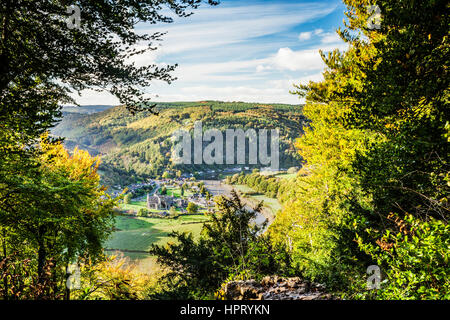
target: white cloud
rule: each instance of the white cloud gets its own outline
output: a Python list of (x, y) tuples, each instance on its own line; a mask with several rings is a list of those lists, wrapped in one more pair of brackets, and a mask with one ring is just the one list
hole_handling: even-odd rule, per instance
[(284, 69), (292, 71), (309, 70), (315, 70), (322, 69), (324, 65), (317, 49), (294, 51), (287, 47), (285, 48), (280, 48), (277, 53), (272, 59), (272, 63), (279, 69)]
[(314, 73), (309, 75), (297, 78), (285, 79), (272, 80), (268, 82), (269, 86), (273, 88), (281, 88), (287, 91), (292, 90), (294, 84), (298, 85), (299, 84), (306, 84), (310, 81), (318, 82), (323, 80), (323, 77), (322, 72), (317, 72), (319, 73)]
[[(226, 6), (208, 7), (195, 11), (194, 15), (183, 19), (176, 19), (173, 24), (140, 25), (135, 29), (141, 33), (151, 33), (159, 31), (169, 31), (164, 37), (159, 49), (140, 56), (134, 56), (131, 61), (138, 66), (153, 64), (157, 65), (179, 63), (178, 67), (172, 75), (179, 79), (170, 85), (160, 81), (154, 81), (151, 87), (144, 90), (156, 101), (182, 101), (212, 99), (230, 101), (301, 103), (298, 97), (289, 94), (293, 83), (305, 82), (310, 79), (318, 81), (324, 65), (319, 54), (319, 49), (330, 50), (336, 47), (343, 48), (342, 42), (320, 28), (307, 29), (297, 36), (292, 30), (303, 23), (312, 21), (330, 14), (339, 5), (337, 0), (333, 2), (288, 3), (272, 4), (242, 5), (238, 2)], [(118, 104), (118, 100), (109, 94), (85, 91), (78, 102), (84, 104)], [(291, 39), (308, 40), (308, 47), (301, 47), (303, 43)]]
[(333, 33), (328, 33), (324, 34), (321, 40), (321, 43), (327, 44), (336, 43), (342, 43), (343, 41), (340, 37), (336, 32), (331, 32)]
[(200, 86), (184, 87), (178, 94), (172, 94), (160, 95), (157, 101), (190, 101), (211, 100), (234, 101), (256, 102), (267, 103), (286, 103), (297, 104), (302, 103), (298, 96), (292, 95), (289, 93), (289, 88), (270, 88), (267, 83), (263, 88), (259, 88), (251, 86), (233, 86), (217, 87), (204, 85)]
[(99, 92), (92, 90), (87, 89), (81, 91), (81, 96), (75, 93), (71, 95), (79, 104), (84, 105), (119, 105), (120, 101), (113, 95), (106, 91)]
[(299, 39), (300, 41), (307, 40), (311, 39), (312, 33), (313, 32), (301, 32), (299, 36)]
[(274, 69), (270, 66), (266, 65), (258, 65), (256, 68), (256, 72), (260, 73), (261, 72), (268, 71)]
[(312, 35), (319, 35), (323, 34), (323, 29), (316, 29), (313, 31), (309, 31), (301, 32), (298, 37), (300, 41), (307, 40), (308, 40), (312, 38)]
[(241, 44), (252, 38), (262, 37), (285, 31), (294, 26), (327, 15), (333, 11), (336, 6), (324, 3), (309, 3), (289, 4), (284, 3), (277, 5), (252, 5), (232, 7), (218, 7), (197, 10), (193, 16), (183, 19), (178, 19), (172, 24), (168, 25), (145, 27), (138, 30), (143, 33), (161, 32), (168, 31), (163, 38), (162, 49), (163, 54), (178, 54), (191, 50), (198, 50), (201, 57), (203, 49), (217, 47), (221, 47), (232, 44)]
[(241, 81), (263, 79), (261, 73), (287, 70), (290, 71), (304, 71), (319, 70), (323, 69), (324, 65), (319, 53), (319, 48), (294, 51), (288, 47), (278, 49), (277, 53), (261, 59), (245, 60), (221, 62), (209, 63), (202, 63), (179, 66), (175, 72), (180, 81)]

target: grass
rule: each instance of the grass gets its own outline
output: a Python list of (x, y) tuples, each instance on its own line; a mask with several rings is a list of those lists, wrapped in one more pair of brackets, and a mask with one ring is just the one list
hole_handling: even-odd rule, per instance
[(258, 201), (263, 201), (265, 206), (271, 209), (274, 214), (279, 210), (283, 208), (282, 207), (278, 200), (274, 198), (270, 198), (264, 195), (251, 195), (250, 197)]
[(200, 233), (202, 226), (201, 222), (205, 222), (208, 218), (203, 215), (183, 215), (175, 219), (150, 218), (140, 217), (116, 216), (116, 228), (118, 229), (106, 243), (106, 248), (125, 250), (133, 250), (146, 251), (150, 248), (151, 244), (156, 244), (161, 245), (167, 243), (171, 238), (167, 236), (171, 231), (191, 232), (197, 237)]
[(283, 179), (292, 179), (296, 177), (297, 173), (279, 173), (281, 174), (276, 174), (275, 177)]
[[(170, 210), (168, 209), (164, 209), (160, 210), (151, 208), (147, 209), (146, 201), (131, 201), (131, 203), (129, 204), (119, 204), (119, 207), (122, 211), (133, 212), (135, 213), (139, 211), (139, 209), (144, 208), (148, 210), (150, 212), (159, 213), (163, 212), (167, 212)], [(180, 212), (180, 208), (175, 208), (176, 212)]]
[[(207, 210), (201, 208), (198, 215), (182, 215), (174, 219), (127, 216), (116, 216), (116, 222), (115, 227), (118, 229), (112, 235), (105, 245), (105, 249), (110, 249), (106, 252), (110, 255), (115, 254), (114, 249), (122, 252), (125, 257), (129, 257), (136, 264), (139, 271), (147, 273), (156, 272), (158, 269), (155, 257), (146, 253), (150, 248), (152, 244), (164, 245), (173, 239), (167, 235), (172, 231), (187, 232), (192, 232), (195, 239), (199, 236), (204, 222), (209, 219), (201, 213)], [(131, 213), (136, 213), (142, 208), (147, 208), (145, 196), (135, 199), (128, 204), (119, 204), (119, 208), (123, 211)], [(177, 187), (167, 187), (167, 195), (177, 197), (181, 197), (181, 188)], [(158, 213), (166, 210), (149, 209), (150, 212)], [(185, 191), (185, 196), (192, 194), (189, 191)], [(176, 208), (177, 212), (181, 209)]]
[[(155, 269), (156, 261), (154, 257), (144, 252), (127, 252), (125, 250), (148, 251), (152, 244), (163, 245), (174, 239), (167, 235), (173, 231), (186, 232), (193, 232), (194, 238), (198, 238), (204, 222), (209, 219), (203, 215), (182, 215), (175, 219), (149, 218), (140, 217), (120, 216), (116, 216), (116, 227), (118, 231), (114, 232), (105, 245), (105, 249), (116, 249), (123, 252), (123, 254), (133, 260), (138, 264), (138, 268), (144, 272), (151, 273)], [(113, 251), (107, 251), (112, 255)]]
[(242, 193), (252, 192), (256, 192), (253, 189), (245, 185), (233, 185), (233, 187), (237, 190)]
[(169, 196), (171, 196), (179, 198), (181, 197), (181, 188), (173, 187), (168, 187), (167, 190), (166, 194)]
[(143, 208), (147, 208), (146, 203), (146, 201), (131, 201), (130, 204), (122, 204), (124, 203), (119, 204), (119, 208), (126, 211), (131, 211), (136, 212), (140, 209)]
[(248, 194), (247, 197), (251, 199), (253, 199), (257, 201), (262, 201), (264, 202), (264, 206), (272, 210), (273, 214), (275, 214), (278, 210), (282, 209), (282, 207), (278, 200), (275, 198), (270, 198), (262, 194), (257, 193), (256, 192), (256, 191), (249, 187), (245, 185), (233, 185), (233, 187), (242, 193), (255, 193), (257, 194)]
[[(167, 193), (165, 193), (169, 196), (173, 196), (179, 198), (181, 197), (181, 188), (179, 187), (167, 187)], [(186, 190), (185, 188), (184, 195), (185, 197), (193, 194), (190, 190)]]

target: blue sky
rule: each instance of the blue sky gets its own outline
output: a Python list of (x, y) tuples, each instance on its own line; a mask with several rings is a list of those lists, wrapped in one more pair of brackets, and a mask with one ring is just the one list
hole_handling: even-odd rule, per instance
[[(188, 101), (211, 100), (258, 102), (269, 103), (298, 103), (303, 102), (296, 96), (289, 94), (293, 83), (305, 82), (309, 80), (320, 80), (323, 67), (318, 50), (322, 49), (326, 51), (336, 48), (345, 49), (345, 45), (334, 31), (342, 24), (345, 8), (340, 0), (306, 1), (262, 1), (222, 0), (220, 5), (215, 7), (203, 6), (188, 18), (178, 18), (171, 24), (148, 25), (142, 24), (135, 29), (139, 32), (167, 31), (159, 49), (134, 59), (137, 65), (156, 63), (161, 65), (178, 63), (178, 67), (174, 73), (178, 80), (169, 85), (162, 82), (156, 82), (145, 90), (153, 101)], [(82, 104), (118, 104), (118, 100), (109, 94), (90, 91), (86, 91), (76, 100)]]

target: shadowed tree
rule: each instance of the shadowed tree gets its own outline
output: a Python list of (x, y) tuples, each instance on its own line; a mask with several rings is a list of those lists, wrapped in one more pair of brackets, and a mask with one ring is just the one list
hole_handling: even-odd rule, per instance
[[(37, 265), (31, 264), (25, 272), (32, 272), (36, 266), (39, 283), (44, 283), (45, 263), (50, 257), (67, 262), (78, 255), (90, 251), (97, 254), (108, 228), (109, 215), (102, 211), (97, 217), (94, 213), (101, 210), (105, 195), (98, 183), (97, 177), (88, 177), (94, 164), (89, 162), (87, 156), (80, 160), (79, 169), (62, 150), (59, 159), (57, 153), (48, 158), (43, 158), (44, 151), (39, 147), (39, 139), (61, 116), (61, 103), (74, 103), (71, 94), (80, 92), (85, 89), (107, 90), (117, 97), (132, 113), (147, 108), (151, 110), (143, 90), (154, 80), (170, 82), (175, 79), (170, 73), (177, 65), (162, 66), (154, 64), (138, 67), (134, 62), (139, 55), (156, 49), (163, 36), (160, 32), (148, 34), (136, 32), (135, 27), (138, 23), (171, 23), (175, 17), (187, 17), (205, 1), (214, 6), (217, 1), (185, 0), (116, 0), (102, 1), (0, 0), (0, 229), (1, 259), (11, 256), (12, 251), (20, 249), (21, 255), (18, 260), (38, 258)], [(66, 160), (67, 166), (51, 168), (61, 157)], [(79, 9), (80, 21), (73, 21), (73, 14)], [(51, 272), (61, 272), (53, 266)], [(4, 287), (6, 293), (12, 288)], [(92, 180), (92, 184), (82, 184)], [(45, 142), (52, 145), (51, 139)]]

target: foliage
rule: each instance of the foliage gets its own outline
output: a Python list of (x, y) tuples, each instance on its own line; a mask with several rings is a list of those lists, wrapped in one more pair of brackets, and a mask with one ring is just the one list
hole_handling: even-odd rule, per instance
[(86, 260), (81, 268), (80, 288), (72, 291), (70, 298), (80, 300), (135, 300), (144, 298), (144, 294), (152, 284), (150, 277), (141, 273), (137, 272), (136, 267), (130, 260), (123, 256), (114, 256), (108, 257), (102, 262), (97, 264), (93, 264)]
[(278, 193), (279, 189), (283, 183), (280, 179), (270, 176), (264, 176), (257, 171), (250, 174), (246, 175), (242, 173), (231, 176), (226, 178), (226, 183), (233, 184), (244, 184), (258, 192), (263, 194), (270, 198), (276, 198)]
[(169, 243), (166, 247), (158, 246), (152, 246), (151, 253), (158, 256), (158, 262), (167, 268), (167, 274), (162, 278), (166, 288), (153, 298), (211, 298), (223, 281), (233, 274), (240, 274), (244, 272), (249, 276), (259, 276), (269, 274), (290, 272), (290, 260), (283, 247), (272, 246), (270, 239), (265, 236), (260, 235), (261, 231), (265, 226), (258, 226), (251, 222), (261, 207), (257, 207), (253, 210), (246, 210), (237, 195), (233, 194), (231, 199), (224, 197), (217, 198), (217, 211), (211, 215), (211, 222), (204, 225), (200, 239), (196, 242), (190, 234), (174, 232), (170, 235), (176, 238), (176, 243)]
[[(89, 258), (95, 261), (101, 258), (102, 244), (111, 232), (113, 224), (113, 208), (116, 202), (109, 197), (99, 182), (97, 171), (100, 159), (90, 157), (87, 151), (75, 150), (71, 156), (63, 147), (61, 143), (52, 143), (43, 135), (40, 146), (41, 154), (38, 160), (40, 165), (36, 170), (36, 175), (32, 177), (24, 177), (22, 189), (29, 192), (9, 196), (8, 203), (16, 209), (12, 211), (2, 210), (0, 228), (2, 236), (2, 259), (6, 266), (27, 261), (29, 268), (26, 272), (31, 278), (36, 277), (38, 284), (43, 285), (48, 277), (52, 277), (51, 286), (44, 286), (45, 290), (41, 291), (42, 295), (34, 298), (58, 298), (64, 290), (65, 268), (82, 257)], [(13, 278), (6, 276), (0, 284), (6, 299), (11, 298), (10, 294), (13, 287)], [(22, 251), (18, 261), (12, 260), (17, 251)], [(51, 262), (50, 272), (46, 269)], [(18, 298), (26, 298), (25, 294)]]
[[(381, 289), (367, 295), (371, 298), (380, 299), (441, 299), (448, 300), (450, 296), (450, 282), (448, 278), (448, 271), (450, 236), (450, 226), (442, 221), (434, 219), (424, 222), (412, 215), (406, 215), (403, 219), (393, 214), (388, 217), (396, 224), (397, 230), (392, 232), (387, 230), (380, 238), (378, 234), (376, 244), (365, 243), (362, 239), (357, 237), (358, 243), (363, 251), (371, 255), (381, 269), (385, 271), (384, 280), (381, 284)], [(368, 230), (368, 232), (379, 233), (375, 230)]]
[(132, 197), (131, 193), (127, 193), (124, 197), (123, 199), (123, 203), (125, 204), (129, 204), (131, 203), (131, 199)]
[(137, 216), (142, 217), (147, 217), (149, 214), (149, 210), (145, 208), (140, 208), (137, 213)]
[[(296, 144), (306, 163), (295, 179), (279, 189), (279, 197), (286, 207), (277, 217), (270, 230), (277, 243), (289, 243), (294, 261), (301, 266), (304, 275), (325, 281), (337, 291), (366, 290), (355, 285), (354, 279), (361, 279), (366, 267), (377, 262), (383, 265), (389, 284), (378, 293), (377, 297), (390, 298), (442, 298), (446, 297), (448, 270), (439, 266), (445, 259), (442, 250), (448, 241), (446, 235), (448, 215), (448, 131), (445, 111), (448, 107), (448, 7), (446, 1), (429, 1), (411, 2), (386, 0), (376, 1), (382, 12), (381, 29), (367, 29), (369, 1), (344, 0), (348, 10), (345, 30), (338, 29), (338, 33), (350, 46), (345, 52), (334, 51), (321, 55), (327, 66), (322, 82), (298, 85), (296, 93), (306, 97), (305, 115), (312, 121)], [(390, 212), (401, 216), (406, 212), (412, 213), (409, 221), (416, 239), (397, 238), (391, 256), (381, 249), (393, 234), (398, 235), (397, 225), (389, 219)], [(432, 283), (428, 291), (417, 283)], [(358, 292), (355, 296), (371, 298), (370, 294)], [(417, 268), (411, 266), (412, 261), (418, 262)], [(431, 272), (426, 278), (424, 270)], [(420, 293), (411, 293), (416, 288)]]
[(186, 208), (187, 213), (192, 214), (196, 214), (198, 211), (198, 206), (194, 203), (193, 202), (189, 202)]
[(154, 187), (153, 185), (151, 186), (140, 186), (136, 188), (131, 191), (132, 197), (133, 198), (137, 198), (147, 194), (153, 191)]
[[(173, 23), (173, 18), (166, 13), (170, 12), (180, 17), (185, 17), (191, 14), (189, 10), (198, 8), (202, 1), (194, 0), (161, 1), (157, 3), (150, 1), (115, 1), (99, 4), (94, 1), (77, 1), (76, 4), (82, 13), (82, 20), (79, 28), (68, 28), (67, 21), (71, 14), (67, 13), (68, 3), (64, 1), (54, 1), (42, 0), (38, 2), (26, 2), (5, 1), (0, 12), (3, 23), (0, 52), (3, 63), (0, 71), (0, 89), (4, 98), (4, 91), (20, 87), (37, 79), (40, 87), (48, 92), (53, 92), (69, 102), (68, 88), (78, 91), (88, 88), (107, 88), (132, 110), (138, 109), (136, 103), (147, 102), (139, 86), (147, 86), (155, 79), (170, 82), (175, 79), (169, 74), (175, 66), (162, 66), (151, 65), (139, 67), (128, 62), (131, 57), (156, 49), (156, 43), (162, 40), (163, 33), (137, 33), (134, 27), (138, 22), (163, 23)], [(12, 114), (17, 110), (18, 105), (10, 104), (8, 111)], [(34, 110), (23, 108), (26, 113), (38, 115)], [(214, 5), (218, 2), (210, 0), (210, 4)], [(51, 44), (43, 47), (42, 43)]]
[[(0, 229), (2, 272), (1, 291), (4, 298), (59, 298), (64, 290), (65, 266), (81, 257), (90, 258), (94, 262), (100, 258), (102, 243), (112, 228), (112, 208), (115, 204), (100, 185), (97, 171), (99, 159), (90, 157), (88, 153), (75, 149), (70, 156), (60, 144), (41, 137), (61, 116), (61, 103), (73, 102), (71, 94), (87, 89), (108, 89), (133, 112), (143, 109), (147, 100), (141, 88), (155, 79), (170, 82), (174, 79), (169, 73), (176, 67), (151, 65), (139, 67), (129, 62), (132, 57), (156, 48), (155, 43), (161, 39), (162, 33), (137, 34), (134, 27), (139, 21), (172, 23), (173, 18), (166, 15), (168, 9), (177, 16), (184, 17), (191, 14), (190, 10), (198, 8), (200, 0), (160, 1), (109, 1), (100, 3), (96, 1), (76, 1), (82, 13), (82, 22), (79, 28), (68, 28), (67, 21), (70, 15), (67, 1), (42, 1), (1, 1), (0, 18), (2, 22), (0, 42), (0, 171)], [(30, 286), (18, 294), (26, 285)]]

